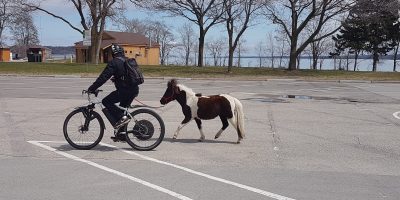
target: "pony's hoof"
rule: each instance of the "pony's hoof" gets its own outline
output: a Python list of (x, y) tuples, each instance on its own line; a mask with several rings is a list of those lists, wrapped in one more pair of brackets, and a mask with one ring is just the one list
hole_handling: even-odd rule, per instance
[(174, 140), (177, 139), (177, 136), (173, 136), (172, 140), (173, 138)]
[(214, 139), (218, 139), (219, 136), (216, 135)]
[(202, 142), (206, 139), (203, 137), (202, 137), (197, 141)]

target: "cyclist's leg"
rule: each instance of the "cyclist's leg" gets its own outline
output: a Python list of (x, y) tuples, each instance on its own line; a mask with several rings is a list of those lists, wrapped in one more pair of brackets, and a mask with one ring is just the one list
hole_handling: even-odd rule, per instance
[(119, 98), (118, 91), (113, 91), (102, 100), (102, 104), (106, 107), (108, 111), (114, 119), (114, 120), (115, 121), (110, 123), (114, 126), (117, 120), (120, 119), (122, 111), (114, 104), (119, 102)]
[(134, 98), (138, 96), (138, 88), (133, 88), (135, 89), (124, 89), (120, 91), (120, 96), (119, 94), (120, 100), (120, 106), (123, 107), (129, 107), (134, 99)]
[[(119, 89), (118, 92), (119, 99), (120, 105), (118, 106), (125, 107), (129, 107), (129, 106), (132, 102), (134, 98), (137, 94), (137, 90), (135, 90), (131, 88), (127, 88), (125, 89)], [(119, 109), (118, 112), (118, 118), (116, 119), (119, 119), (115, 125), (114, 128), (117, 128), (122, 127), (122, 126), (130, 121), (130, 118), (126, 116), (123, 110)]]

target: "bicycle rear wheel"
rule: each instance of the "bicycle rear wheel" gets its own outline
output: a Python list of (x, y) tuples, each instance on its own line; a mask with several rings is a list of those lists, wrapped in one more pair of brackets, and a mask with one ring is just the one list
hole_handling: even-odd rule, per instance
[(68, 143), (73, 147), (77, 149), (86, 150), (92, 149), (94, 147), (100, 142), (103, 136), (105, 127), (104, 123), (101, 117), (97, 112), (93, 111), (89, 112), (84, 109), (78, 109), (71, 112), (66, 118), (64, 122), (63, 128), (64, 136)]
[(123, 128), (126, 133), (126, 140), (129, 145), (133, 148), (137, 150), (144, 151), (148, 151), (153, 149), (157, 147), (162, 141), (164, 137), (165, 131), (165, 126), (163, 121), (161, 117), (155, 112), (151, 110), (147, 109), (139, 109), (132, 112), (131, 114), (133, 118), (129, 124)]

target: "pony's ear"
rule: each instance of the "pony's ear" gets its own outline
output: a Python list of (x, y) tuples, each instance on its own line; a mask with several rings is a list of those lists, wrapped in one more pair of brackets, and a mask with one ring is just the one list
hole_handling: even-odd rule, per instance
[(171, 79), (168, 83), (168, 87), (175, 87), (177, 84), (177, 80), (175, 79)]

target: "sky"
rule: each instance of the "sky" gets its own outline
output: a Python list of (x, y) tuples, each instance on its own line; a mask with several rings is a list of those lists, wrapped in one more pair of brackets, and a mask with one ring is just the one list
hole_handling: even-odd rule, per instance
[[(48, 46), (72, 46), (76, 41), (81, 41), (83, 36), (77, 31), (70, 27), (64, 22), (40, 11), (33, 12), (34, 21), (38, 29), (41, 45)], [(260, 42), (266, 43), (266, 36), (268, 32), (273, 32), (273, 27), (265, 19), (257, 20), (257, 25), (249, 28), (245, 33), (243, 37), (246, 42), (246, 48), (250, 50), (255, 49)], [(42, 7), (52, 12), (69, 20), (74, 26), (81, 27), (78, 14), (67, 0), (46, 0), (42, 3)], [(160, 19), (170, 26), (176, 29), (185, 23), (189, 21), (181, 17), (169, 17), (165, 14), (158, 14), (154, 15), (131, 6), (129, 6), (125, 15), (129, 18), (136, 18), (140, 19), (149, 18)], [(227, 38), (227, 34), (223, 25), (212, 28), (206, 35), (206, 40), (214, 39)], [(112, 27), (113, 21), (109, 21), (106, 30), (110, 30), (119, 31)], [(193, 26), (194, 31), (198, 30), (197, 26), (194, 23), (190, 22)]]

